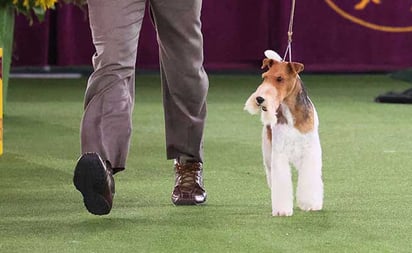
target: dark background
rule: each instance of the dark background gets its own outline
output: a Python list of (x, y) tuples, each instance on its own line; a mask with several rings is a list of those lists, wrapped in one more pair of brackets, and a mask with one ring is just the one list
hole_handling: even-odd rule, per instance
[[(293, 39), (293, 60), (304, 63), (306, 71), (319, 72), (383, 72), (403, 69), (412, 66), (412, 32), (387, 32), (365, 27), (342, 16), (330, 7), (330, 2), (334, 3), (346, 12), (363, 20), (383, 26), (412, 28), (412, 1), (395, 1), (383, 0), (380, 5), (371, 3), (362, 10), (355, 10), (354, 6), (362, 0), (297, 0)], [(291, 1), (275, 0), (203, 0), (202, 17), (206, 70), (250, 70), (259, 69), (265, 49), (274, 49), (283, 56), (286, 46)], [(87, 9), (83, 11), (73, 5), (61, 5), (48, 14), (44, 23), (35, 22), (31, 27), (23, 15), (16, 15), (12, 67), (35, 66), (70, 67), (91, 66), (91, 57), (94, 52), (87, 17)], [(137, 65), (141, 69), (158, 69), (158, 51), (155, 32), (147, 14), (143, 23), (139, 45)]]

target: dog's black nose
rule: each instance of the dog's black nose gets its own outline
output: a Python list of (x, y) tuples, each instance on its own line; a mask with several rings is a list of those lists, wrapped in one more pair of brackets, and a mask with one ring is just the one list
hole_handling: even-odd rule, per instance
[(257, 104), (259, 105), (263, 103), (265, 99), (263, 97), (259, 96), (257, 97), (256, 98)]

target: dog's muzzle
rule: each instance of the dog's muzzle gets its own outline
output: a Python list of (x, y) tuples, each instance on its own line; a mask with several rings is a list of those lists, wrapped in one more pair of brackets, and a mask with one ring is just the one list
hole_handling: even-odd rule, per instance
[(266, 113), (267, 109), (264, 105), (263, 107), (262, 104), (265, 100), (263, 97), (259, 96), (257, 97), (256, 98), (256, 103), (260, 108), (261, 106), (262, 111), (265, 111)]

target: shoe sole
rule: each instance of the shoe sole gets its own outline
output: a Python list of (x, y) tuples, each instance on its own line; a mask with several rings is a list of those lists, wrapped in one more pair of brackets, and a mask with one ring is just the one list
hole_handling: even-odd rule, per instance
[(197, 202), (190, 200), (181, 200), (174, 202), (172, 201), (174, 205), (179, 206), (189, 206), (198, 205), (202, 205), (206, 202)]
[(95, 153), (86, 153), (79, 159), (74, 172), (73, 182), (77, 190), (80, 191), (83, 197), (83, 201), (86, 208), (90, 213), (97, 215), (104, 215), (109, 213), (111, 209), (111, 206), (101, 193), (104, 192), (107, 185), (107, 179), (106, 170), (100, 157), (100, 156)]
[(201, 205), (205, 204), (205, 203), (207, 199), (206, 197), (205, 197), (203, 202), (198, 202), (192, 199), (182, 199), (176, 200), (174, 201), (172, 197), (172, 203), (177, 206), (182, 206), (197, 205)]

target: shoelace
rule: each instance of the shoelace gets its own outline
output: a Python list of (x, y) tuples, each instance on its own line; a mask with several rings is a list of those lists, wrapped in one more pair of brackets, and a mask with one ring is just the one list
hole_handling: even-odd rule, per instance
[(199, 176), (198, 174), (200, 170), (200, 164), (196, 163), (183, 165), (177, 163), (176, 168), (178, 176), (179, 174), (178, 180), (180, 188), (183, 191), (191, 191), (196, 183), (197, 183), (197, 177)]

